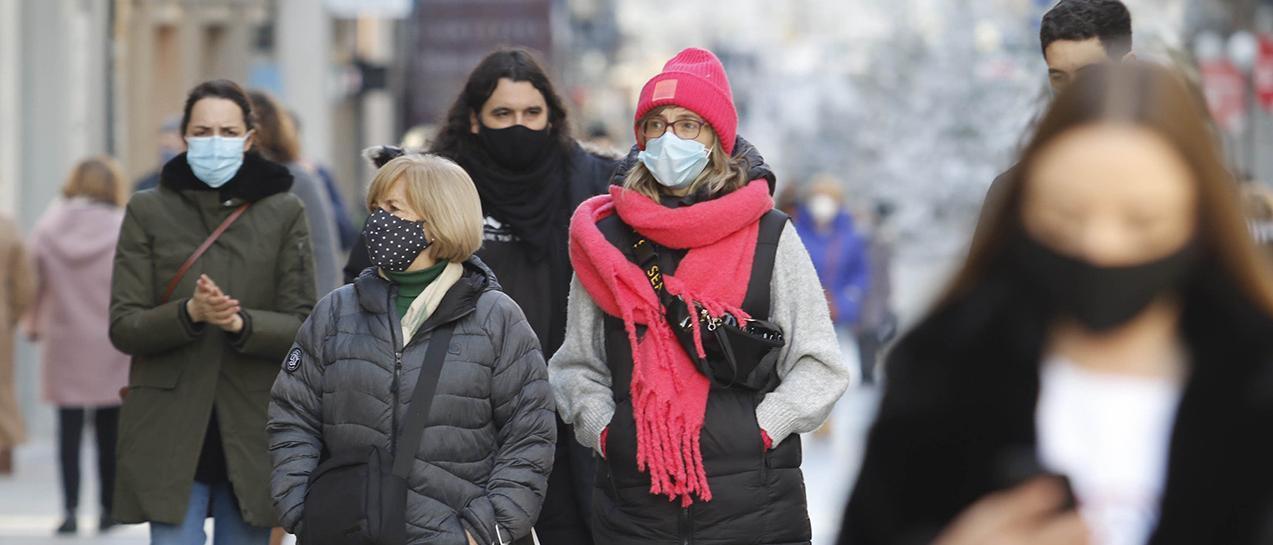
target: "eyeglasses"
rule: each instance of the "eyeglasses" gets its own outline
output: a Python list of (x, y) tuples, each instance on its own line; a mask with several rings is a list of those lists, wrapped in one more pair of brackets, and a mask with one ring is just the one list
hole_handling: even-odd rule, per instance
[(643, 136), (648, 139), (658, 138), (664, 135), (670, 127), (675, 135), (681, 139), (690, 140), (698, 137), (705, 123), (695, 119), (681, 119), (670, 123), (660, 117), (652, 117), (643, 121), (641, 126)]

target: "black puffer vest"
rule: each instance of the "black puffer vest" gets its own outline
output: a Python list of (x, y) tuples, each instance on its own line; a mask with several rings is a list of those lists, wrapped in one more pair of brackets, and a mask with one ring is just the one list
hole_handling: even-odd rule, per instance
[[(616, 408), (606, 436), (607, 459), (599, 465), (593, 502), (594, 516), (593, 531), (597, 544), (701, 544), (722, 545), (759, 544), (808, 544), (811, 534), (802, 474), (800, 437), (793, 435), (766, 453), (755, 410), (767, 392), (713, 386), (709, 394), (700, 446), (713, 498), (710, 502), (696, 501), (690, 508), (682, 509), (679, 502), (651, 494), (649, 474), (637, 470), (635, 425), (631, 400), (632, 354), (626, 329), (621, 319), (605, 316), (605, 345)], [(768, 318), (772, 257), (753, 273), (742, 308), (757, 319)], [(757, 243), (757, 265), (764, 262), (763, 254), (774, 255), (787, 216), (771, 212), (762, 219), (761, 236)], [(635, 261), (630, 241), (631, 231), (614, 215), (597, 224), (604, 236), (630, 259)], [(684, 253), (657, 247), (662, 270), (673, 275)]]

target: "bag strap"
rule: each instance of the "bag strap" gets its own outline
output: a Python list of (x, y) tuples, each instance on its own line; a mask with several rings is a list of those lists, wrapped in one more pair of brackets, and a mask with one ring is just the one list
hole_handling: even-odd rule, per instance
[(435, 329), (430, 339), (411, 400), (402, 424), (405, 431), (394, 455), (392, 473), (402, 479), (408, 478), (415, 453), (420, 443), (438, 384), (453, 331), (453, 324), (448, 324)]
[[(775, 209), (768, 212), (761, 218), (754, 257), (747, 290), (742, 306), (754, 319), (765, 320), (769, 319), (771, 300), (771, 281), (779, 240), (789, 218), (785, 213)], [(659, 265), (659, 256), (650, 242), (625, 223), (621, 222), (626, 233), (631, 233), (632, 247), (637, 259), (637, 264), (645, 273), (647, 279), (665, 307), (669, 306), (671, 297), (665, 292), (662, 271)]]
[(672, 299), (665, 289), (662, 270), (659, 264), (659, 256), (649, 241), (642, 237), (629, 227), (626, 227), (637, 241), (631, 246), (637, 258), (637, 264), (645, 273), (647, 280), (665, 307), (669, 307)]
[(245, 213), (252, 203), (246, 202), (234, 210), (183, 263), (166, 286), (160, 304), (168, 303), (180, 282), (193, 267), (195, 263), (228, 229), (234, 223)]
[(767, 321), (770, 317), (772, 273), (775, 265), (778, 244), (789, 218), (787, 214), (775, 209), (768, 212), (761, 218), (755, 253), (747, 292), (742, 307), (754, 319)]

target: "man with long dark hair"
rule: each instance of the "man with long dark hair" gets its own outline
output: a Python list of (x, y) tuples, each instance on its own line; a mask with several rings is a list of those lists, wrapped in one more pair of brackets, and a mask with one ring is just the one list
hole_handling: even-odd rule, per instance
[[(567, 247), (570, 214), (584, 200), (605, 190), (618, 160), (587, 152), (571, 137), (567, 111), (542, 66), (524, 49), (501, 49), (490, 54), (476, 66), (455, 102), (430, 150), (455, 161), (469, 173), (478, 189), (485, 218), (484, 241), (478, 255), (495, 273), (504, 291), (521, 306), (548, 359), (561, 346), (565, 333), (567, 296), (572, 272)], [(573, 432), (559, 420), (558, 448), (542, 512), (534, 530), (544, 545), (592, 544), (588, 525), (594, 465), (591, 452), (576, 442)], [(368, 266), (365, 247), (361, 240), (351, 255), (346, 277), (359, 274)], [(394, 148), (377, 148), (369, 154), (378, 167), (402, 152)]]

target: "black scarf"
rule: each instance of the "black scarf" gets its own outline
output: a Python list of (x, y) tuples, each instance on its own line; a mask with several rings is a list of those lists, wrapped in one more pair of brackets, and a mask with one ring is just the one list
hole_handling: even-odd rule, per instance
[(540, 256), (547, 257), (564, 250), (568, 235), (568, 225), (571, 212), (569, 193), (569, 166), (562, 153), (555, 149), (527, 172), (511, 172), (499, 166), (478, 146), (465, 146), (455, 159), (472, 177), (480, 197), (483, 213), (509, 226), (512, 232)]
[(186, 153), (181, 153), (163, 166), (161, 173), (160, 184), (174, 190), (219, 191), (219, 198), (224, 201), (237, 198), (250, 202), (255, 202), (275, 194), (289, 191), (293, 183), (293, 176), (286, 166), (271, 161), (254, 152), (246, 152), (242, 166), (233, 178), (220, 188), (211, 188), (195, 176), (186, 159)]

